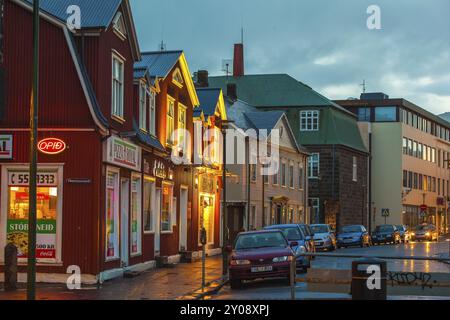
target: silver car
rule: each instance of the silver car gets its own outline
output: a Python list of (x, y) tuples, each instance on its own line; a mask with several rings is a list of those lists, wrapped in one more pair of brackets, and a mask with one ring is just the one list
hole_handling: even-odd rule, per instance
[(315, 246), (316, 250), (321, 250), (334, 251), (336, 248), (336, 238), (335, 233), (332, 229), (330, 225), (326, 224), (311, 224), (311, 229), (314, 234), (314, 238)]

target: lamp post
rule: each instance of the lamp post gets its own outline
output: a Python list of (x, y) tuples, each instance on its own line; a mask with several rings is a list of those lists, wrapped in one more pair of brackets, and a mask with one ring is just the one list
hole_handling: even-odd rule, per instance
[(27, 300), (35, 300), (36, 296), (36, 290), (35, 286), (36, 276), (36, 225), (37, 219), (36, 215), (37, 199), (37, 183), (36, 179), (37, 171), (37, 144), (38, 110), (39, 76), (39, 0), (34, 0), (33, 5), (33, 79), (30, 109), (30, 164), (29, 173), (30, 177), (29, 190), (29, 206), (28, 229), (28, 253), (27, 276)]
[(226, 178), (227, 174), (226, 163), (226, 141), (226, 131), (228, 128), (228, 124), (234, 121), (222, 120), (221, 123), (223, 141), (222, 152), (222, 188), (223, 192), (222, 197), (222, 239), (223, 243), (222, 254), (223, 261), (222, 270), (222, 274), (225, 276), (228, 272), (228, 255), (227, 248), (229, 245), (229, 237), (227, 207), (227, 189)]

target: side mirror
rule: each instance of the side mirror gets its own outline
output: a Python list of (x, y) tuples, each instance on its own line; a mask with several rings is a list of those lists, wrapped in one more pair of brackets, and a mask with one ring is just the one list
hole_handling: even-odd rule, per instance
[(225, 248), (225, 252), (229, 253), (233, 252), (231, 251), (233, 250), (231, 245), (227, 245)]
[(299, 245), (300, 244), (296, 241), (292, 241), (290, 244), (290, 247), (295, 247)]

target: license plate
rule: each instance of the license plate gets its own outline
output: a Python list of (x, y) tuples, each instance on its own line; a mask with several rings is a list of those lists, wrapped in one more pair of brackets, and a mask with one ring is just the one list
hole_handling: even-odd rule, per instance
[(266, 272), (274, 270), (272, 266), (262, 266), (260, 267), (253, 267), (251, 268), (251, 272)]
[(354, 240), (350, 239), (344, 239), (344, 242), (351, 242)]

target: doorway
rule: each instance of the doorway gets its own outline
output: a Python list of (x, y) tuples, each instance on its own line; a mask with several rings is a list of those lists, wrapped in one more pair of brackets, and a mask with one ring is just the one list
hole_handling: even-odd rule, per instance
[(129, 179), (122, 178), (121, 181), (120, 195), (121, 205), (121, 228), (120, 230), (121, 234), (120, 238), (121, 242), (121, 263), (122, 267), (128, 266), (129, 262), (129, 205), (130, 183)]
[(243, 206), (228, 206), (227, 209), (227, 221), (229, 233), (229, 238), (230, 236), (229, 242), (231, 244), (233, 244), (239, 232), (243, 229), (244, 225), (244, 217), (245, 207)]
[(188, 188), (182, 186), (180, 190), (180, 233), (179, 252), (183, 252), (187, 250), (187, 221), (188, 199)]

